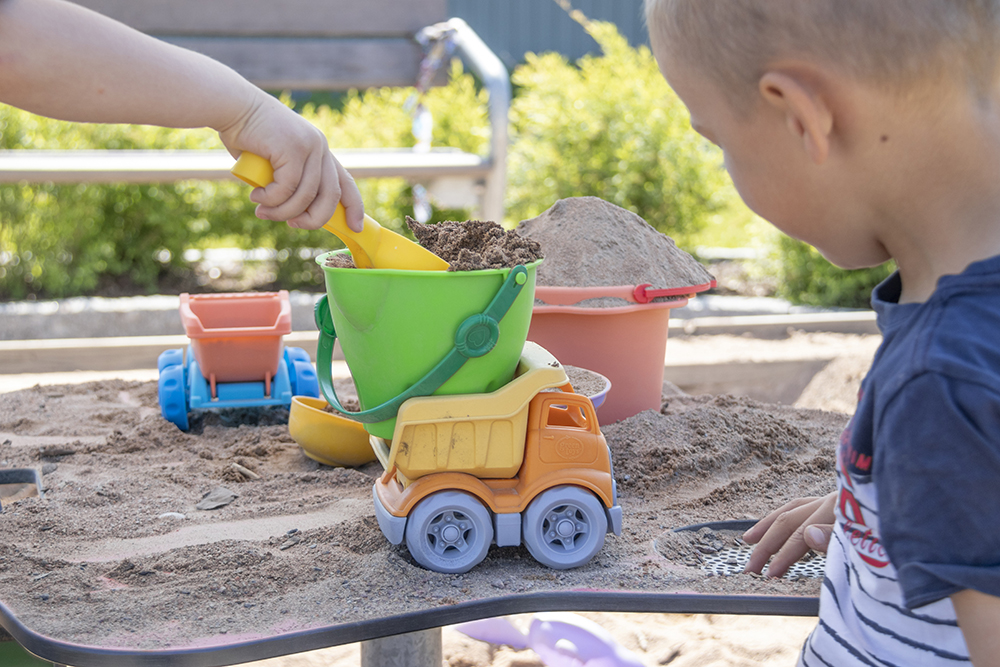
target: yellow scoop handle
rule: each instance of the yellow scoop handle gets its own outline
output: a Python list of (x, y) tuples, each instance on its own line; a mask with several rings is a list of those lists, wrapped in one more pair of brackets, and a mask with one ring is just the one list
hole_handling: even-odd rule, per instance
[[(449, 266), (446, 261), (405, 237), (383, 227), (368, 215), (364, 216), (362, 232), (355, 232), (347, 226), (345, 208), (339, 203), (333, 215), (323, 228), (339, 237), (350, 251), (355, 264), (359, 268), (382, 268), (416, 270), (447, 270)], [(265, 187), (273, 181), (273, 169), (269, 161), (258, 155), (245, 151), (239, 157), (231, 172), (240, 179), (255, 187)]]

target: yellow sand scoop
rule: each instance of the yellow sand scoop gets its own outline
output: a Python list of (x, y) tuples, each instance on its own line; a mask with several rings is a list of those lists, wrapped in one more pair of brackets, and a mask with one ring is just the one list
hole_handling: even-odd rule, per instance
[[(396, 269), (430, 271), (445, 271), (450, 267), (447, 262), (420, 245), (397, 233), (383, 227), (368, 215), (364, 216), (363, 230), (358, 234), (347, 226), (344, 206), (339, 203), (333, 215), (323, 228), (339, 237), (350, 251), (355, 264), (359, 268)], [(265, 158), (249, 152), (243, 152), (230, 172), (253, 187), (265, 187), (273, 181), (273, 167)]]
[(304, 396), (293, 396), (289, 414), (289, 433), (308, 457), (326, 465), (338, 467), (355, 467), (374, 461), (376, 456), (369, 442), (369, 435), (362, 424), (342, 416), (326, 411), (329, 406), (324, 399)]

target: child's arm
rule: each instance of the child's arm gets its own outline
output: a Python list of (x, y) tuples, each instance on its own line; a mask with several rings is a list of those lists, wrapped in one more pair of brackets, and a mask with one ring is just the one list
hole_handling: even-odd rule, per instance
[(338, 201), (343, 201), (350, 225), (360, 231), (363, 212), (361, 197), (351, 177), (331, 155), (324, 136), (318, 129), (228, 67), (212, 59), (153, 38), (85, 8), (60, 0), (0, 0), (0, 101), (45, 116), (76, 122), (131, 123), (183, 128), (209, 127), (218, 131), (225, 146), (235, 157), (245, 149), (266, 157), (275, 167), (275, 182), (265, 190), (255, 190), (250, 198), (259, 204), (257, 215), (265, 219), (286, 220), (295, 227), (318, 228), (331, 217)]
[(1000, 598), (970, 589), (966, 589), (950, 596), (955, 609), (957, 618), (968, 648), (971, 660), (975, 667), (1000, 667)]
[(826, 551), (835, 518), (834, 513), (837, 493), (833, 492), (825, 496), (796, 499), (775, 510), (748, 530), (743, 537), (745, 541), (756, 546), (744, 571), (760, 573), (769, 559), (773, 558), (767, 570), (767, 576), (780, 577), (811, 549), (822, 552)]

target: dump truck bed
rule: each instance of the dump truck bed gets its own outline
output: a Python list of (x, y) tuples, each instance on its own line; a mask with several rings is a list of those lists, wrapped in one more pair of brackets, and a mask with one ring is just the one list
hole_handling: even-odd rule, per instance
[(454, 396), (433, 396), (410, 399), (400, 407), (391, 446), (382, 439), (372, 437), (372, 444), (381, 463), (388, 470), (395, 466), (399, 473), (411, 480), (436, 472), (464, 472), (480, 478), (509, 478), (516, 474), (523, 460), (529, 402), (541, 390), (558, 387), (568, 387), (569, 382), (564, 369), (554, 356), (535, 343), (526, 342), (513, 380), (492, 393)]
[(180, 295), (180, 315), (200, 372), (210, 383), (225, 383), (267, 381), (276, 374), (281, 357), (283, 336), (291, 332), (291, 309), (288, 291), (282, 290), (278, 292), (263, 292)]

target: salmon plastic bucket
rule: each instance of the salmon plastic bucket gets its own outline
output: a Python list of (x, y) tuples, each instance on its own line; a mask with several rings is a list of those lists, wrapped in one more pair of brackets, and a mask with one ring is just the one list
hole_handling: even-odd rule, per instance
[[(577, 288), (539, 286), (535, 292), (540, 304), (534, 307), (528, 338), (548, 350), (562, 363), (589, 369), (610, 379), (612, 389), (597, 411), (599, 423), (608, 424), (628, 418), (644, 410), (660, 410), (670, 310), (687, 304), (689, 297), (712, 286), (707, 284), (648, 293), (644, 286)], [(582, 300), (600, 297), (617, 297), (629, 303), (620, 307), (591, 308), (572, 305)], [(668, 295), (674, 298), (666, 301), (652, 301), (648, 296)]]
[(321, 331), (316, 360), (321, 389), (328, 402), (339, 411), (339, 403), (329, 380), (333, 341), (338, 340), (357, 389), (361, 411), (347, 415), (364, 423), (369, 433), (391, 441), (395, 426), (397, 408), (407, 397), (488, 393), (500, 388), (512, 379), (528, 333), (534, 300), (536, 269), (541, 260), (511, 269), (493, 269), (473, 271), (418, 271), (329, 267), (325, 263), (331, 255), (349, 252), (341, 250), (321, 255), (315, 260), (323, 268), (327, 295), (317, 304), (317, 323)]

